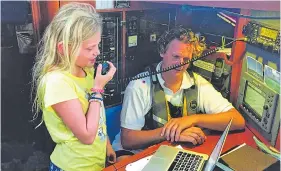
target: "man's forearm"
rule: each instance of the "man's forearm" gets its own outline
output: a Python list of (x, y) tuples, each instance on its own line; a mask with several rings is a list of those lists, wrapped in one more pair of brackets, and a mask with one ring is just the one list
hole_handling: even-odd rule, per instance
[(165, 136), (161, 136), (161, 132), (162, 128), (158, 128), (153, 130), (132, 130), (124, 128), (121, 128), (121, 142), (124, 149), (134, 150), (137, 149), (145, 148), (151, 145), (161, 142), (165, 140)]
[(233, 130), (240, 130), (244, 128), (245, 126), (245, 121), (244, 119), (239, 112), (235, 109), (234, 109), (229, 110), (229, 111), (217, 114), (206, 114), (194, 115), (195, 118), (196, 116), (196, 126), (207, 128), (209, 129), (223, 131), (227, 125), (231, 118), (233, 118), (232, 124), (230, 129)]

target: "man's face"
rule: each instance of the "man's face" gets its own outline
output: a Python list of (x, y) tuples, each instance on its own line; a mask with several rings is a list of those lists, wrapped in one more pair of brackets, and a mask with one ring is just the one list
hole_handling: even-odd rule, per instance
[[(168, 46), (168, 48), (164, 54), (160, 54), (163, 59), (163, 68), (166, 68), (170, 66), (174, 66), (176, 64), (182, 63), (188, 61), (186, 60), (190, 60), (192, 57), (192, 51), (193, 53), (192, 45), (179, 41), (181, 40), (173, 39)], [(180, 67), (170, 71), (171, 72), (172, 72), (175, 74), (183, 73), (188, 68), (189, 64), (188, 64), (181, 67)]]

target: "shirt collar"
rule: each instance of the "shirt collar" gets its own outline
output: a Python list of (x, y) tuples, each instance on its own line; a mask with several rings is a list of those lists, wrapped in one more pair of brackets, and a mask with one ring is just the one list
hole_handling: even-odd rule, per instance
[[(187, 89), (191, 87), (193, 84), (194, 86), (194, 79), (192, 78), (191, 77), (187, 71), (185, 71), (185, 73), (183, 75), (182, 85), (181, 85), (180, 89)], [(164, 87), (167, 88), (164, 84), (165, 82), (160, 72), (159, 74), (158, 72), (157, 77), (159, 82), (163, 89)], [(161, 69), (162, 61), (156, 66), (156, 70), (159, 71)]]

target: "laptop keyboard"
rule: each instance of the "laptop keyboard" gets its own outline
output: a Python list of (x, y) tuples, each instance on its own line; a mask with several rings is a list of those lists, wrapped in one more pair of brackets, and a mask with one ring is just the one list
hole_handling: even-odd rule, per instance
[(173, 162), (169, 168), (168, 171), (197, 171), (198, 168), (203, 159), (203, 157), (199, 155), (192, 154), (179, 151)]

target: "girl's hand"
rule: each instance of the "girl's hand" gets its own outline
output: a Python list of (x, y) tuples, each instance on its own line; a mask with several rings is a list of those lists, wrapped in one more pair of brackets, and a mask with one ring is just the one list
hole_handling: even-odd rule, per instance
[(103, 65), (99, 64), (96, 71), (94, 72), (96, 72), (95, 83), (94, 88), (101, 89), (103, 89), (106, 84), (112, 79), (116, 71), (116, 67), (110, 62), (107, 61), (108, 65), (109, 63), (110, 68), (107, 74), (105, 75), (101, 75), (102, 66)]
[(108, 138), (109, 143), (108, 141), (106, 149), (107, 162), (110, 164), (112, 164), (116, 162), (116, 154), (111, 145), (109, 140)]

